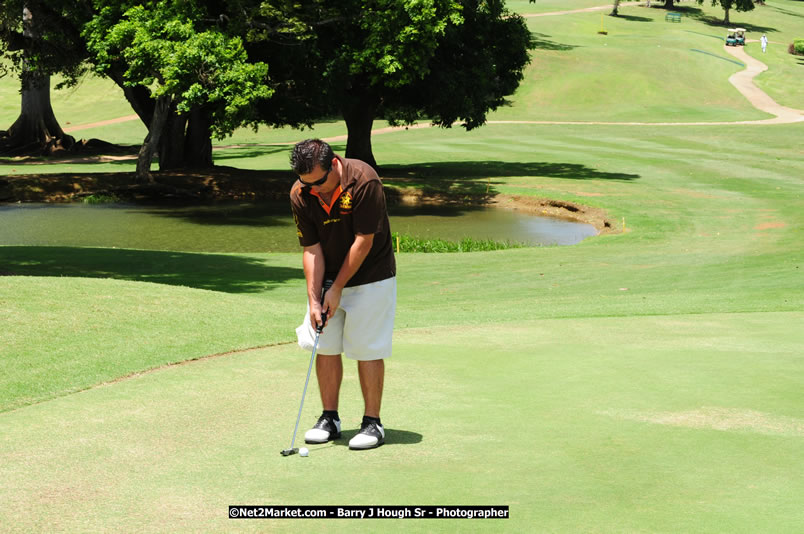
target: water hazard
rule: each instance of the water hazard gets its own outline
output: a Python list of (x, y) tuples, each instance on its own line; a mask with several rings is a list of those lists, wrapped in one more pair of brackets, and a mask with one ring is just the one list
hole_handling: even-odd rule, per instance
[[(18, 204), (0, 205), (0, 245), (76, 246), (205, 252), (293, 252), (299, 249), (288, 202), (232, 202), (190, 206), (114, 204), (104, 205), (69, 204)], [(413, 208), (397, 206), (390, 208), (391, 227), (394, 232), (425, 239), (440, 239), (456, 241), (466, 237), (525, 243), (529, 245), (572, 245), (598, 233), (593, 226), (494, 208), (428, 207)]]

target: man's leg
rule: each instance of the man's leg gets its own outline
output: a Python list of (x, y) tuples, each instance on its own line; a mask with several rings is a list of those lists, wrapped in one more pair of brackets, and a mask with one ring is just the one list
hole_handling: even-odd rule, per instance
[(368, 361), (358, 361), (358, 371), (365, 405), (365, 409), (360, 432), (351, 439), (349, 443), (350, 449), (370, 449), (382, 445), (385, 440), (385, 432), (379, 418), (384, 382), (384, 359)]
[(305, 433), (305, 442), (310, 443), (324, 443), (331, 440), (341, 438), (341, 423), (337, 413), (338, 407), (339, 391), (343, 374), (341, 354), (331, 355), (318, 354), (316, 358), (316, 373), (324, 411), (314, 426)]
[(328, 355), (318, 354), (316, 357), (316, 372), (323, 408), (326, 411), (337, 411), (339, 402), (339, 390), (341, 385), (343, 374), (343, 368), (341, 355)]
[(364, 415), (370, 417), (379, 418), (384, 382), (384, 359), (369, 361), (358, 361), (358, 370), (365, 408)]

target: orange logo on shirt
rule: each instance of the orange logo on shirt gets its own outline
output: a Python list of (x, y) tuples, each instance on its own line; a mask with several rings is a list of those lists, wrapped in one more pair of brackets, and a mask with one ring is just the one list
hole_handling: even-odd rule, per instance
[(349, 192), (345, 192), (340, 199), (340, 210), (352, 210), (352, 198)]

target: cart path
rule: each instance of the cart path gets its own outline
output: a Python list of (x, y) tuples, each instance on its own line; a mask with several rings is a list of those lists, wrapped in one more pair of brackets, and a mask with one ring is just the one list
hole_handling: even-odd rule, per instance
[(753, 80), (756, 76), (768, 69), (767, 65), (747, 54), (743, 47), (731, 47), (725, 46), (725, 51), (746, 64), (746, 69), (732, 75), (729, 80), (749, 101), (757, 109), (776, 116), (777, 118), (759, 122), (767, 124), (774, 124), (798, 122), (804, 121), (804, 111), (784, 106), (777, 103), (766, 93), (756, 86)]
[(135, 114), (122, 117), (102, 121), (63, 128), (63, 130), (65, 133), (98, 127), (130, 121), (139, 119), (139, 116)]
[[(563, 15), (588, 12), (593, 12), (607, 10), (611, 10), (614, 4), (610, 3), (605, 5), (592, 7), (561, 11), (541, 13), (530, 13), (520, 15), (524, 18), (532, 18), (539, 17)], [(638, 3), (633, 3), (623, 4), (621, 3), (618, 9), (622, 9), (624, 7), (632, 7), (643, 6), (646, 4)]]

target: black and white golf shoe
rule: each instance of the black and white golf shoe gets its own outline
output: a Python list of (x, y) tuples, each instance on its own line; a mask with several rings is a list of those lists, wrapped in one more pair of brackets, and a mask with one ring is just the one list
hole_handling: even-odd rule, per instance
[(384, 443), (385, 434), (383, 426), (379, 422), (371, 421), (364, 419), (362, 423), (360, 432), (353, 437), (349, 442), (349, 449), (358, 450), (370, 449), (378, 447)]
[(304, 434), (305, 442), (309, 444), (314, 444), (325, 443), (332, 440), (341, 438), (341, 421), (333, 418), (327, 415), (322, 414), (314, 426)]

